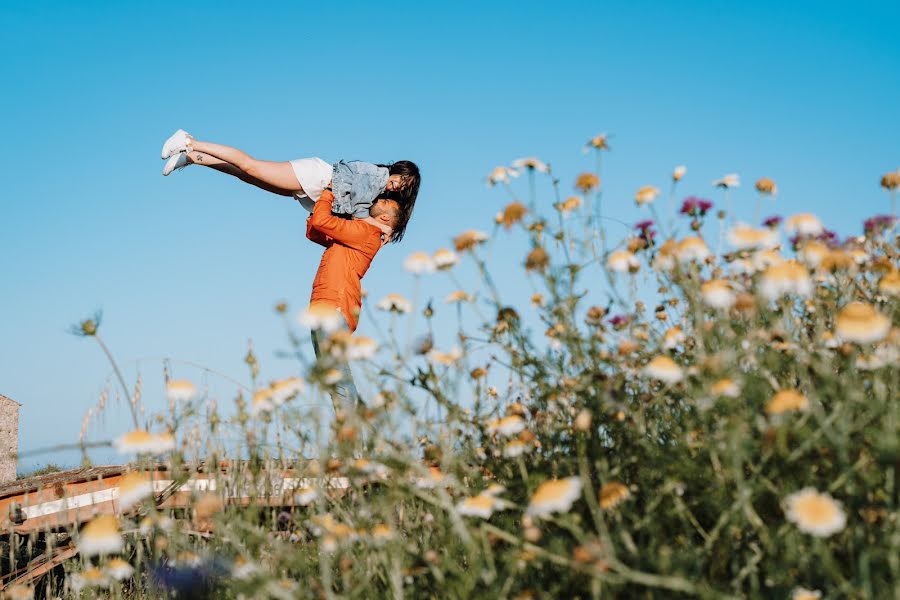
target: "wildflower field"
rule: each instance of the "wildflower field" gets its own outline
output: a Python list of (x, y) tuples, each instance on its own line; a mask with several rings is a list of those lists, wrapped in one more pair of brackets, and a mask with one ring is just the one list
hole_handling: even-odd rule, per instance
[[(857, 235), (840, 240), (811, 212), (739, 223), (730, 206), (738, 176), (689, 186), (685, 167), (675, 168), (663, 189), (634, 182), (634, 200), (647, 214), (623, 240), (609, 236), (603, 214), (602, 158), (609, 149), (605, 135), (587, 143), (598, 165), (572, 182), (559, 182), (548, 165), (531, 157), (494, 170), (487, 180), (508, 203), (493, 222), (457, 235), (448, 246), (410, 254), (404, 265), (414, 278), (451, 277), (459, 288), (441, 306), (425, 306), (398, 295), (370, 299), (364, 318), (415, 322), (416, 336), (401, 336), (388, 326), (380, 339), (331, 333), (321, 361), (306, 363), (309, 327), (330, 333), (337, 325), (321, 315), (280, 304), (276, 308), (298, 357), (295, 371), (274, 382), (258, 381), (258, 358), (246, 356), (253, 389), (236, 392), (235, 408), (219, 408), (192, 381), (167, 379), (169, 411), (145, 417), (134, 382), (121, 382), (135, 414), (135, 428), (113, 442), (133, 463), (119, 490), (119, 514), (99, 516), (68, 533), (80, 552), (36, 586), (7, 589), (9, 597), (422, 598), (900, 598), (900, 522), (898, 516), (900, 453), (900, 278), (895, 205), (900, 173), (883, 175), (885, 216), (861, 217)], [(195, 493), (188, 509), (160, 509), (147, 472), (162, 465), (176, 478), (203, 470), (221, 480)], [(311, 410), (302, 399), (328, 396), (344, 359), (371, 381), (364, 405)], [(491, 275), (519, 269), (536, 292), (524, 305), (504, 296)], [(514, 230), (523, 231), (531, 248), (523, 257), (487, 251)], [(776, 182), (763, 177), (754, 184), (761, 203), (778, 194)], [(79, 334), (103, 343), (96, 319), (79, 324)], [(464, 260), (474, 266), (478, 280), (463, 280), (455, 274)], [(456, 339), (434, 336), (439, 319), (449, 320)], [(293, 486), (273, 481), (273, 473), (296, 472)], [(12, 540), (14, 548), (36, 543), (34, 534)], [(226, 490), (239, 490), (247, 502), (233, 502)], [(270, 500), (290, 496), (289, 508)]]

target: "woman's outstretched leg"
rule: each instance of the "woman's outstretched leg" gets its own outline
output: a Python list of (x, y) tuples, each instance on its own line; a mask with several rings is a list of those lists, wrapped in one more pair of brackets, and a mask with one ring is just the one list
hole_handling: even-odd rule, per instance
[(191, 150), (207, 154), (233, 165), (252, 178), (263, 182), (274, 187), (294, 192), (302, 193), (302, 188), (290, 163), (258, 160), (236, 148), (213, 143), (191, 140)]
[(291, 197), (294, 193), (290, 190), (281, 188), (269, 184), (259, 179), (252, 177), (234, 165), (208, 154), (194, 150), (186, 153), (185, 152), (186, 164), (194, 164), (208, 167), (235, 177), (245, 182), (264, 190), (278, 195)]

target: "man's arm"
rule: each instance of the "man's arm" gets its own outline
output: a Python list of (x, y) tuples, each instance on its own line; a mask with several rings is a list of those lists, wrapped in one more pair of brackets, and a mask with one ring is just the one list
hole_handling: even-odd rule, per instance
[(363, 250), (365, 243), (371, 235), (371, 225), (358, 220), (349, 220), (333, 215), (331, 211), (334, 195), (326, 189), (315, 204), (313, 211), (308, 221), (308, 230), (312, 228), (339, 243), (358, 250)]
[(307, 219), (307, 227), (306, 238), (313, 242), (324, 247), (328, 247), (332, 240), (327, 236), (314, 227), (312, 226), (311, 219)]

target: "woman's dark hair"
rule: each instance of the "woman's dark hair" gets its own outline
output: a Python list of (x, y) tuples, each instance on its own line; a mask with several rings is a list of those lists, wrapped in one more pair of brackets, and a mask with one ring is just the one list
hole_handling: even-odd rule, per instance
[(402, 186), (400, 190), (383, 192), (380, 197), (396, 200), (400, 206), (400, 214), (397, 226), (394, 231), (392, 243), (396, 243), (402, 240), (409, 220), (413, 212), (421, 181), (421, 176), (418, 166), (410, 161), (402, 160), (386, 165), (379, 165), (389, 169), (389, 175), (400, 175)]

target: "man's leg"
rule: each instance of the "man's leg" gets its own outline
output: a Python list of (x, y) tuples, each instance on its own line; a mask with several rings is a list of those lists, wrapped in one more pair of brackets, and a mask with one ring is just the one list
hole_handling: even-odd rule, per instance
[[(333, 386), (333, 391), (330, 392), (335, 410), (347, 405), (355, 407), (363, 403), (362, 399), (355, 385), (351, 369), (349, 363), (345, 360), (336, 360), (337, 364), (334, 366), (341, 372), (341, 380)], [(312, 330), (311, 336), (314, 352), (317, 359), (319, 359), (321, 354), (320, 344), (322, 340), (322, 334), (320, 330)]]

